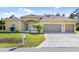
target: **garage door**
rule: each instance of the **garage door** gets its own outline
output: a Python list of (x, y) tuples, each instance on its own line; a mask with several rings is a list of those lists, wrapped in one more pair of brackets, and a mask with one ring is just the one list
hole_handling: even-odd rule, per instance
[(44, 28), (44, 32), (61, 32), (61, 25), (59, 24), (45, 24)]
[(65, 32), (74, 32), (74, 25), (72, 24), (66, 24), (65, 27)]

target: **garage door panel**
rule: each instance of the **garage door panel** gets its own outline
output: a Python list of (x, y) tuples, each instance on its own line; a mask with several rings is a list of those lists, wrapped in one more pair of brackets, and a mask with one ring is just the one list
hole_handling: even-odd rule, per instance
[(65, 27), (65, 32), (74, 32), (74, 25), (72, 24), (66, 24)]
[(61, 25), (59, 24), (45, 24), (44, 32), (61, 32)]

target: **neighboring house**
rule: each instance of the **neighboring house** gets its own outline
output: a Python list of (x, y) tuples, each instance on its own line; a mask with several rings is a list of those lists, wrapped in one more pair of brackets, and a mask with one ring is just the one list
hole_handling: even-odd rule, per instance
[(58, 17), (54, 16), (48, 17), (44, 17), (40, 15), (26, 15), (28, 16), (24, 16), (19, 19), (10, 19), (5, 21), (5, 31), (10, 32), (10, 28), (11, 26), (15, 26), (15, 30), (18, 31), (22, 32), (25, 31), (30, 31), (28, 32), (32, 31), (36, 31), (36, 27), (35, 29), (34, 24), (39, 23), (40, 23), (44, 24), (44, 28), (40, 31), (42, 32), (46, 32), (44, 33), (49, 32), (47, 33), (56, 32), (75, 32), (76, 30), (75, 26), (76, 24), (76, 20), (63, 17)]

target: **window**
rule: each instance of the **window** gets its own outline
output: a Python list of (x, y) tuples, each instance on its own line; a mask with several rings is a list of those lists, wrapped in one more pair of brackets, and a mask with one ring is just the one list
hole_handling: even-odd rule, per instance
[(32, 25), (33, 28), (35, 28), (35, 25)]
[(11, 27), (15, 27), (16, 29), (16, 23), (14, 22), (12, 22)]
[(36, 30), (36, 28), (34, 24), (31, 25), (32, 30)]

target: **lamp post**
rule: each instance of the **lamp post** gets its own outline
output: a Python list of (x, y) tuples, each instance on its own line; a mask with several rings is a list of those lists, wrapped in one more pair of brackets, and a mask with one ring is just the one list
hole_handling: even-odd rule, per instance
[(25, 44), (25, 33), (22, 33), (22, 45), (24, 48)]

